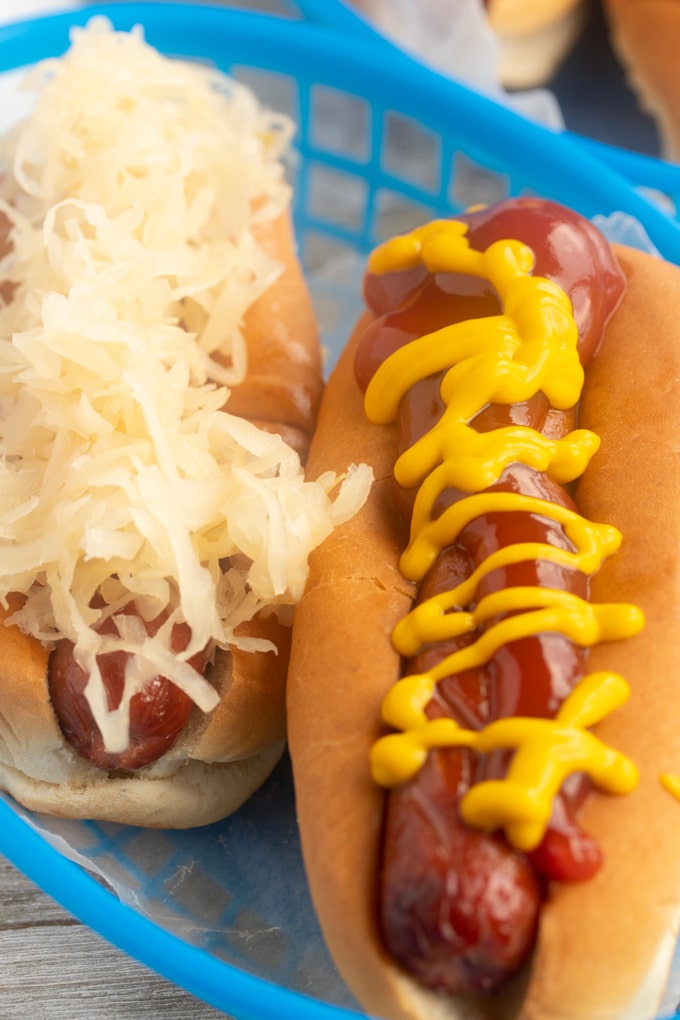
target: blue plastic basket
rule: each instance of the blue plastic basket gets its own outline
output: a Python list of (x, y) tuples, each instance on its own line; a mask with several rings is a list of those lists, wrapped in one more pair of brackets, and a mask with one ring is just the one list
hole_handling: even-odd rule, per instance
[[(605, 148), (598, 151), (574, 136), (551, 133), (421, 66), (388, 45), (361, 19), (337, 0), (279, 0), (276, 14), (259, 10), (162, 3), (101, 5), (0, 28), (0, 72), (8, 72), (67, 49), (70, 27), (103, 13), (121, 30), (142, 24), (149, 42), (167, 54), (210, 61), (248, 83), (270, 104), (292, 115), (298, 126), (291, 172), (295, 186), (295, 219), (303, 262), (310, 277), (331, 359), (359, 305), (358, 277), (364, 253), (388, 234), (434, 215), (453, 214), (471, 203), (529, 192), (567, 203), (591, 218), (621, 212), (635, 216), (663, 257), (680, 265), (680, 225), (636, 186), (652, 186), (673, 197), (679, 189), (677, 168)], [(0, 798), (0, 851), (65, 908), (125, 951), (203, 999), (240, 1020), (342, 1020), (358, 1010), (326, 954), (307, 893), (297, 833), (290, 771), (285, 760), (265, 785), (232, 819), (188, 833), (146, 831), (128, 827), (37, 818)]]

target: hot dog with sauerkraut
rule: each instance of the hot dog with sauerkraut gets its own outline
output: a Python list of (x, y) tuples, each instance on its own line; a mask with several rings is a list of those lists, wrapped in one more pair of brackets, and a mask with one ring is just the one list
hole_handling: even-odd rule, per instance
[(284, 687), (293, 607), (305, 583), (308, 551), (361, 502), (368, 482), (365, 472), (305, 482), (303, 466), (322, 387), (320, 347), (311, 303), (295, 252), (284, 163), (291, 130), (288, 120), (261, 107), (252, 92), (212, 70), (165, 58), (147, 45), (140, 33), (118, 33), (97, 20), (74, 34), (68, 53), (31, 71), (36, 97), (31, 113), (2, 139), (0, 197), (6, 240), (0, 271), (4, 298), (0, 313), (0, 589), (4, 627), (0, 628), (0, 785), (32, 810), (164, 827), (203, 824), (230, 813), (260, 784), (282, 755), (285, 733)]

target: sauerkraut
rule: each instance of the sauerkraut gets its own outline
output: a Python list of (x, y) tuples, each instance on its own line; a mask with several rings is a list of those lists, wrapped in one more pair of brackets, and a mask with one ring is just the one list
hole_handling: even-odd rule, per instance
[[(130, 698), (155, 675), (166, 675), (206, 711), (215, 706), (216, 691), (186, 663), (198, 649), (240, 642), (234, 628), (264, 607), (292, 607), (303, 591), (310, 551), (360, 506), (371, 480), (368, 468), (353, 468), (343, 480), (328, 475), (313, 483), (305, 481), (298, 455), (280, 438), (226, 412), (228, 388), (242, 379), (247, 367), (241, 324), (244, 313), (281, 270), (254, 241), (253, 222), (278, 216), (290, 198), (282, 162), (293, 129), (287, 119), (262, 109), (249, 90), (213, 70), (165, 58), (147, 45), (141, 32), (119, 33), (99, 19), (74, 32), (69, 52), (30, 71), (26, 86), (37, 91), (33, 113), (0, 141), (0, 208), (10, 223), (9, 250), (0, 263), (0, 278), (10, 299), (0, 309), (0, 599), (17, 592), (27, 597), (12, 621), (41, 641), (73, 640), (77, 659), (90, 674), (88, 697), (110, 751), (122, 750), (127, 743), (126, 716)], [(109, 713), (95, 656), (117, 648), (131, 653), (123, 701), (116, 713)], [(118, 635), (101, 635), (94, 629), (104, 613), (113, 614), (133, 601), (149, 620), (167, 610), (169, 620), (152, 639), (136, 621), (122, 617)], [(177, 619), (191, 626), (192, 642), (179, 658), (170, 648), (170, 630)]]

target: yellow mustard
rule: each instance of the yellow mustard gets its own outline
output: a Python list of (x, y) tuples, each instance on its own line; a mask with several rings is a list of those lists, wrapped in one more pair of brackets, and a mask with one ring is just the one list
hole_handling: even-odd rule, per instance
[[(377, 741), (371, 754), (375, 781), (390, 787), (411, 778), (423, 765), (430, 748), (465, 747), (482, 754), (501, 749), (515, 750), (505, 779), (475, 785), (462, 800), (461, 811), (466, 822), (487, 830), (503, 828), (509, 840), (524, 851), (540, 844), (551, 814), (553, 799), (569, 773), (586, 772), (596, 785), (612, 793), (628, 793), (637, 785), (637, 771), (630, 760), (599, 741), (586, 729), (624, 703), (629, 687), (619, 675), (605, 672), (585, 676), (552, 719), (516, 718), (498, 720), (477, 731), (465, 730), (449, 719), (428, 720), (425, 709), (439, 681), (458, 672), (483, 666), (507, 643), (539, 633), (561, 633), (582, 647), (635, 635), (645, 623), (638, 607), (624, 603), (593, 605), (568, 592), (535, 586), (508, 588), (473, 603), (478, 583), (493, 569), (528, 560), (548, 560), (591, 575), (620, 544), (622, 535), (610, 525), (594, 524), (563, 506), (523, 494), (485, 492), (511, 463), (523, 463), (562, 484), (578, 478), (599, 446), (599, 438), (585, 429), (554, 441), (525, 426), (510, 426), (479, 434), (470, 423), (487, 404), (523, 403), (541, 390), (555, 409), (567, 410), (577, 404), (584, 380), (577, 350), (577, 330), (568, 296), (556, 283), (532, 274), (535, 259), (530, 248), (517, 240), (502, 240), (479, 252), (469, 246), (464, 222), (437, 220), (374, 250), (368, 268), (376, 274), (423, 265), (430, 271), (464, 273), (488, 280), (498, 293), (503, 314), (444, 327), (397, 350), (376, 371), (364, 395), (367, 417), (380, 425), (394, 422), (402, 397), (420, 380), (442, 372), (441, 397), (445, 408), (437, 424), (400, 457), (395, 466), (395, 479), (405, 488), (417, 487), (409, 541), (400, 563), (406, 577), (421, 582), (443, 548), (453, 544), (467, 523), (484, 514), (525, 511), (559, 523), (573, 546), (573, 552), (544, 543), (517, 543), (496, 551), (462, 584), (417, 606), (394, 628), (393, 643), (401, 654), (413, 657), (424, 644), (474, 632), (485, 622), (512, 614), (484, 629), (476, 640), (447, 657), (425, 674), (407, 676), (396, 683), (383, 702), (383, 720), (397, 731)], [(467, 494), (436, 517), (431, 516), (438, 497), (451, 486)]]
[(668, 773), (664, 773), (659, 777), (661, 784), (666, 791), (678, 800), (680, 800), (680, 776)]

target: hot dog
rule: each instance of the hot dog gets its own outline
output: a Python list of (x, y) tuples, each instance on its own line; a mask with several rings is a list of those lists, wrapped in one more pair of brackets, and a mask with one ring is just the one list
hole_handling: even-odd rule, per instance
[(680, 295), (677, 269), (640, 252), (609, 246), (589, 222), (555, 204), (527, 197), (426, 226), (375, 251), (364, 287), (368, 307), (326, 388), (308, 465), (311, 474), (360, 459), (372, 465), (377, 478), (366, 506), (313, 553), (307, 589), (296, 612), (288, 685), (289, 738), (303, 848), (311, 892), (330, 950), (349, 985), (368, 1012), (387, 1017), (464, 1016), (550, 1018), (651, 1016), (664, 987), (680, 912), (679, 808), (672, 793), (680, 759), (668, 708), (678, 656), (672, 638), (673, 594), (678, 580), (674, 503), (679, 481), (656, 424), (661, 406), (670, 437), (680, 421), (677, 337), (664, 309)]
[(115, 33), (105, 21), (76, 32), (68, 54), (33, 71), (38, 96), (30, 117), (3, 139), (0, 191), (6, 238), (3, 261), (0, 517), (2, 623), (0, 638), (0, 786), (33, 811), (151, 826), (184, 827), (211, 822), (233, 811), (265, 779), (282, 754), (285, 738), (284, 687), (293, 607), (305, 581), (307, 553), (350, 507), (352, 483), (328, 476), (318, 484), (305, 482), (303, 466), (322, 387), (320, 348), (313, 310), (295, 250), (283, 161), (291, 127), (229, 78), (160, 56), (137, 34)]

